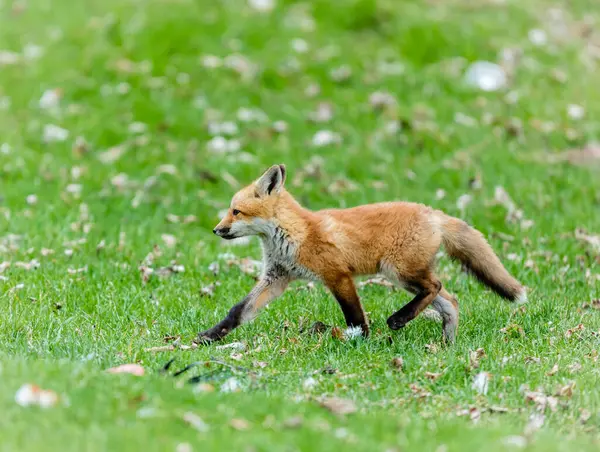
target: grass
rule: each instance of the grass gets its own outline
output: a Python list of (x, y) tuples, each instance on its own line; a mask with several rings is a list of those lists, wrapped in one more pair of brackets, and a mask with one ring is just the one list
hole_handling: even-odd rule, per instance
[[(600, 438), (597, 349), (600, 319), (597, 311), (581, 306), (600, 296), (598, 250), (575, 237), (578, 227), (597, 234), (600, 228), (600, 184), (596, 169), (551, 162), (551, 157), (598, 139), (600, 111), (597, 64), (589, 49), (599, 36), (582, 32), (585, 23), (600, 19), (587, 2), (430, 2), (349, 0), (302, 3), (280, 0), (272, 13), (258, 13), (242, 1), (196, 2), (185, 0), (52, 2), (35, 0), (0, 4), (0, 143), (0, 263), (7, 262), (0, 277), (0, 433), (2, 450), (339, 450), (508, 450), (597, 450)], [(253, 278), (225, 260), (224, 253), (259, 259), (259, 244), (227, 248), (209, 233), (235, 190), (275, 162), (288, 165), (288, 189), (309, 208), (340, 207), (392, 199), (423, 202), (465, 219), (485, 233), (509, 270), (531, 289), (529, 305), (520, 309), (503, 302), (441, 258), (440, 273), (461, 304), (461, 323), (456, 346), (442, 346), (440, 325), (420, 318), (398, 333), (388, 330), (384, 320), (410, 297), (378, 285), (359, 290), (374, 331), (369, 340), (340, 341), (330, 336), (299, 333), (316, 320), (342, 327), (343, 317), (332, 297), (320, 286), (304, 291), (298, 282), (254, 321), (231, 334), (226, 341), (247, 344), (244, 352), (208, 347), (191, 351), (145, 352), (146, 348), (163, 345), (163, 337), (180, 335), (183, 344), (220, 319), (253, 286)], [(495, 61), (506, 47), (523, 51), (510, 81), (518, 103), (506, 102), (507, 91), (482, 93), (465, 86), (461, 76), (468, 63), (480, 59)], [(208, 120), (237, 122), (240, 151), (216, 154), (208, 149)], [(54, 408), (21, 407), (13, 400), (17, 389), (27, 381), (58, 392), (61, 402)], [(493, 202), (496, 186), (503, 187), (533, 226), (507, 220), (507, 208)], [(158, 371), (172, 357), (176, 370), (193, 361), (219, 360), (249, 371), (214, 364), (197, 368), (176, 379)], [(186, 271), (143, 281), (139, 268), (155, 246), (153, 268), (183, 265)], [(338, 417), (318, 405), (322, 395), (354, 400), (358, 412)], [(556, 410), (526, 400), (523, 384), (547, 396), (574, 383), (572, 394), (558, 395)], [(389, 91), (398, 105), (381, 113), (373, 112), (368, 97), (375, 91)], [(108, 367), (137, 361), (147, 369), (144, 377), (106, 374)], [(321, 100), (333, 104), (334, 118), (324, 125), (306, 120)], [(324, 128), (341, 134), (342, 144), (313, 147), (312, 136)], [(48, 123), (67, 129), (67, 140), (47, 143), (42, 137)], [(236, 119), (241, 107), (261, 109), (269, 120), (245, 122)], [(59, 105), (41, 109), (38, 102), (46, 90), (62, 89)], [(475, 374), (491, 373), (487, 395), (479, 395), (471, 386)], [(558, 7), (567, 34), (558, 37), (546, 11)], [(527, 37), (531, 29), (547, 29), (548, 43), (536, 47)], [(196, 413), (209, 427), (200, 432), (182, 420), (186, 412)], [(200, 392), (186, 378), (201, 375), (216, 391)], [(240, 392), (221, 392), (221, 385), (233, 376), (241, 386)], [(584, 107), (585, 117), (575, 120), (567, 114), (570, 103)], [(386, 74), (380, 62), (400, 63), (401, 74)], [(332, 81), (331, 70), (348, 67), (348, 80)], [(470, 362), (470, 351), (485, 349), (477, 369)], [(218, 55), (221, 68), (206, 68), (206, 55)], [(275, 120), (288, 123), (285, 133), (272, 133)], [(212, 297), (202, 296), (200, 289), (218, 281)], [(396, 133), (384, 132), (392, 120), (405, 126)], [(389, 365), (399, 355), (405, 363), (402, 372)], [(456, 201), (467, 193), (472, 201), (462, 210)], [(316, 98), (306, 94), (312, 84), (321, 87)], [(181, 221), (194, 214), (196, 222)]]

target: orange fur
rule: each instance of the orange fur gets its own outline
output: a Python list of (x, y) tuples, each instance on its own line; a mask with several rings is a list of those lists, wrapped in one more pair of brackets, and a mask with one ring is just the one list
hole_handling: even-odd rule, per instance
[[(320, 280), (331, 290), (343, 310), (348, 326), (359, 326), (368, 335), (368, 324), (353, 282), (353, 276), (381, 273), (414, 294), (415, 298), (388, 319), (388, 325), (394, 329), (401, 328), (430, 305), (441, 314), (444, 324), (444, 337), (451, 342), (454, 338), (458, 321), (458, 302), (442, 286), (435, 274), (435, 255), (443, 244), (451, 257), (459, 260), (481, 281), (500, 295), (510, 300), (525, 299), (525, 290), (505, 269), (481, 233), (460, 220), (421, 204), (406, 202), (387, 202), (342, 209), (310, 211), (302, 207), (284, 188), (286, 172), (284, 165), (275, 165), (252, 184), (235, 194), (227, 214), (215, 228), (215, 233), (228, 239), (245, 235), (258, 235), (263, 242), (265, 270), (260, 282), (263, 286), (260, 296), (250, 296), (237, 306), (242, 312), (255, 312), (282, 291), (271, 289), (285, 287), (289, 281), (299, 278), (312, 278)], [(235, 327), (241, 322), (234, 311), (235, 306), (222, 324)], [(210, 330), (201, 334), (204, 339), (212, 339)]]

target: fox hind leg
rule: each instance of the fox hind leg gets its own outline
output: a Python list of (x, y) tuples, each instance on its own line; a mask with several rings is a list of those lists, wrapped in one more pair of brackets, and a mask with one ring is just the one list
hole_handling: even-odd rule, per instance
[(459, 317), (458, 303), (455, 297), (450, 294), (443, 288), (442, 288), (439, 293), (433, 301), (431, 305), (432, 308), (439, 313), (442, 319), (443, 337), (446, 342), (452, 344), (455, 340), (457, 332)]
[(416, 294), (412, 300), (399, 310), (390, 316), (387, 321), (388, 326), (393, 330), (397, 330), (404, 327), (405, 325), (416, 317), (434, 301), (440, 292), (442, 286), (440, 282), (435, 276), (429, 274), (424, 277), (417, 279), (412, 279), (401, 278), (401, 280), (406, 281), (406, 286), (408, 290)]

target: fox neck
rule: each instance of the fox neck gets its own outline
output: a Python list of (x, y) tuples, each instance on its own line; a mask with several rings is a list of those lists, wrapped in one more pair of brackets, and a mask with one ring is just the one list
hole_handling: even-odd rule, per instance
[(265, 242), (279, 242), (273, 244), (278, 245), (283, 240), (289, 241), (299, 246), (304, 240), (307, 234), (308, 225), (311, 216), (311, 212), (301, 206), (287, 191), (283, 190), (280, 195), (274, 211), (273, 220), (269, 222), (269, 227), (265, 228), (264, 234), (260, 237)]
[(311, 223), (311, 219), (314, 214), (300, 205), (288, 192), (282, 192), (275, 208), (274, 220), (270, 222), (269, 232), (261, 235), (263, 252), (263, 257), (265, 276), (273, 272), (295, 279), (303, 279), (314, 280), (318, 277), (310, 270), (302, 265), (298, 261), (299, 250), (307, 238)]

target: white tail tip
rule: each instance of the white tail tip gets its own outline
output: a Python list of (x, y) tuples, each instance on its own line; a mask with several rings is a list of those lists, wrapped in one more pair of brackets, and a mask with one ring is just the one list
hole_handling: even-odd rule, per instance
[(527, 303), (528, 299), (527, 293), (525, 288), (523, 288), (521, 292), (515, 300), (517, 304), (523, 304)]

